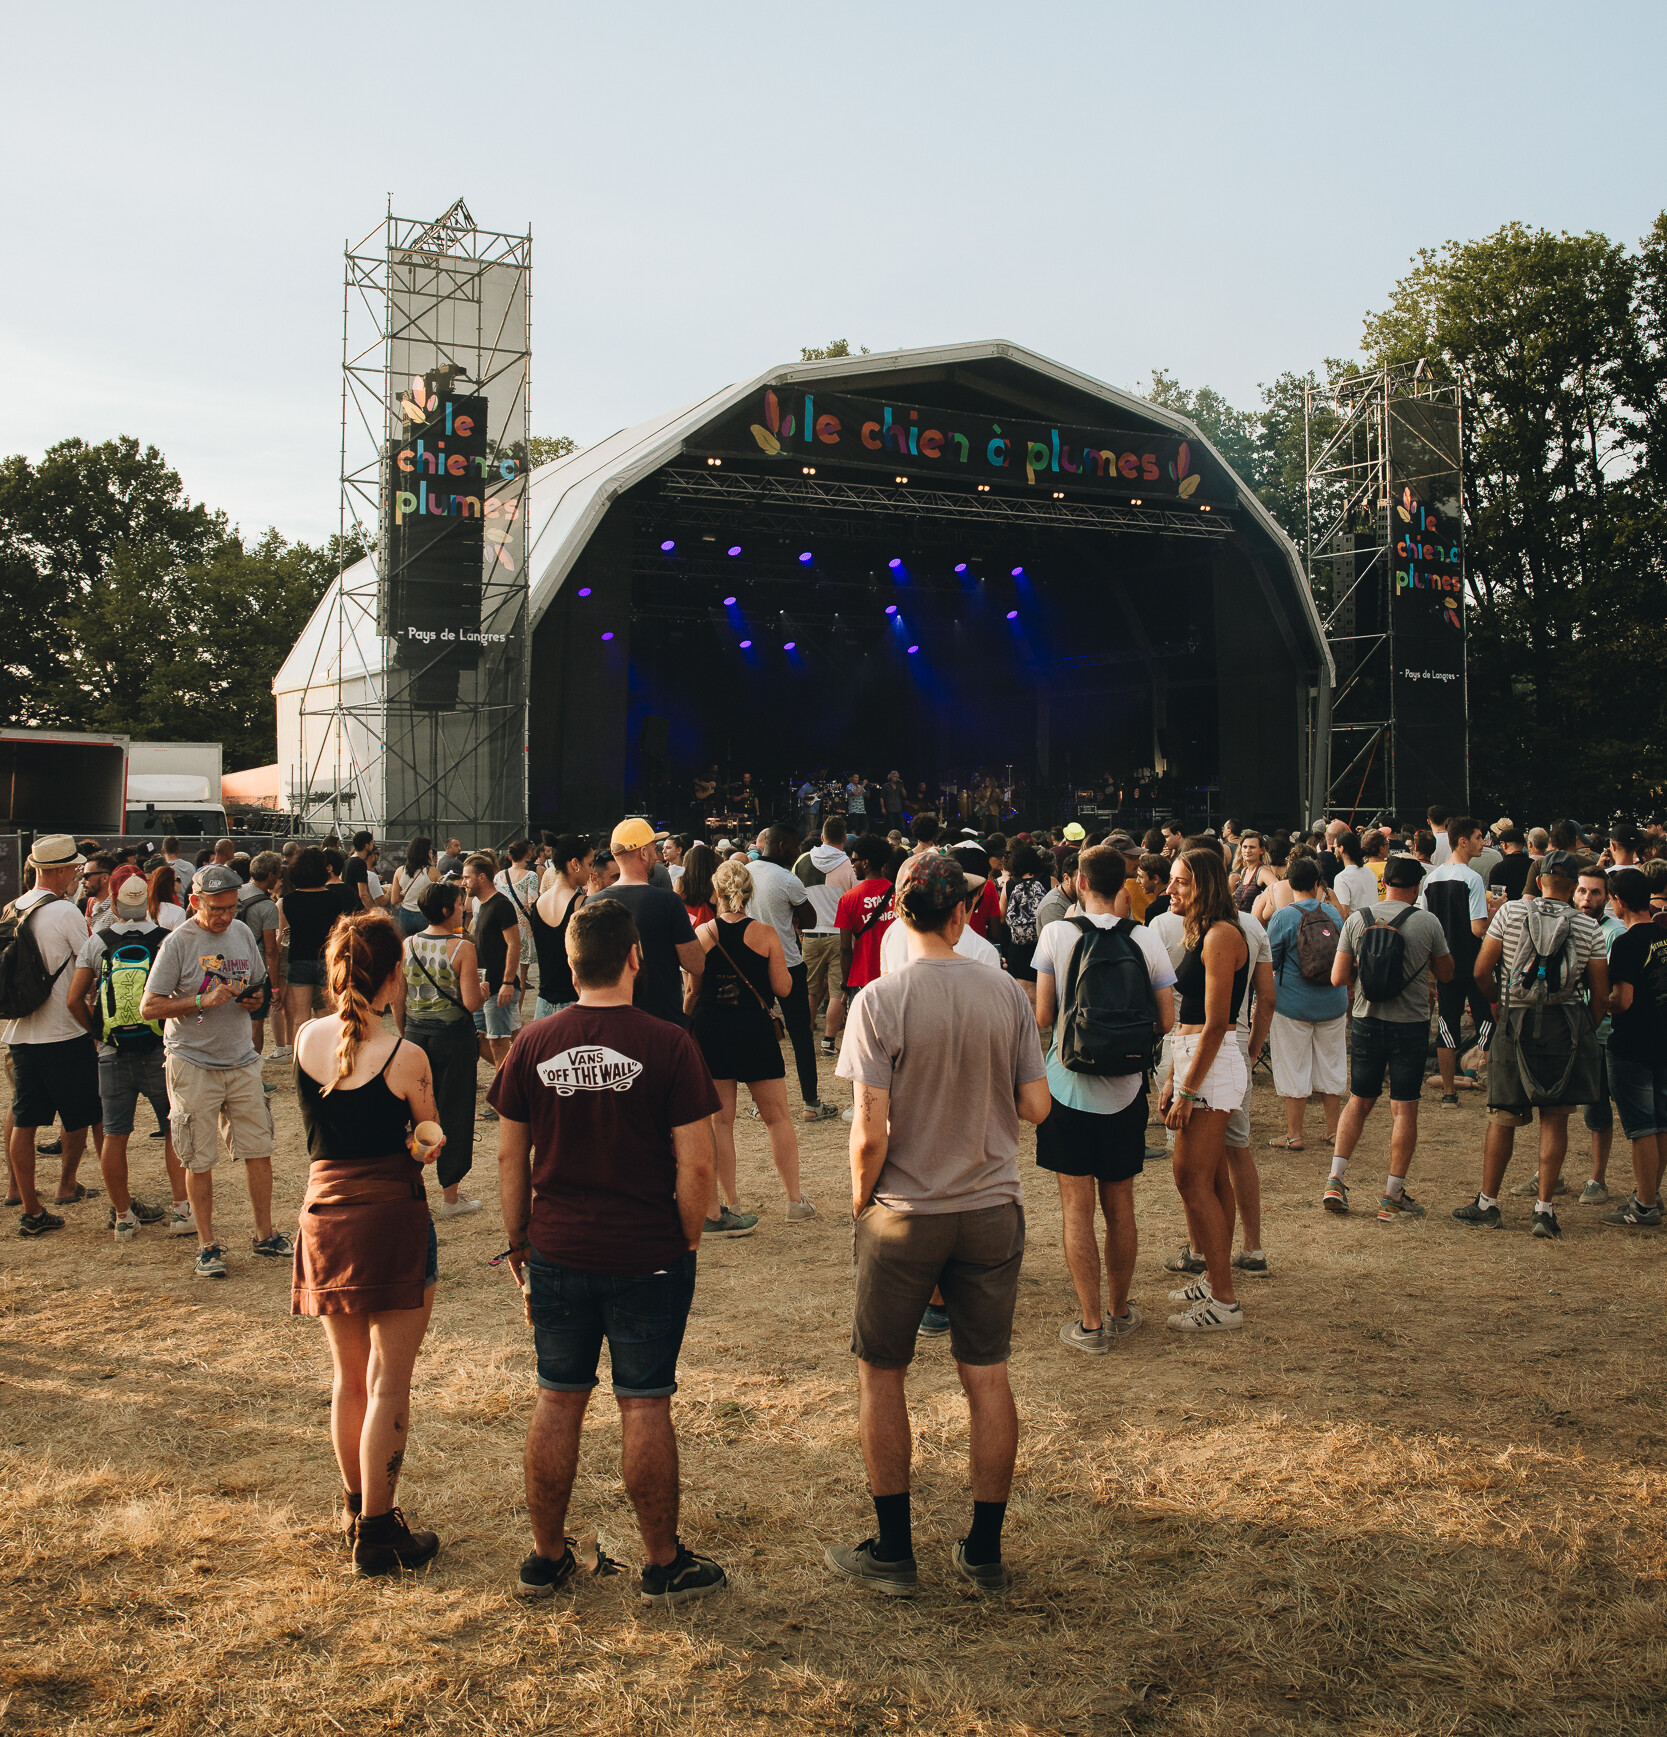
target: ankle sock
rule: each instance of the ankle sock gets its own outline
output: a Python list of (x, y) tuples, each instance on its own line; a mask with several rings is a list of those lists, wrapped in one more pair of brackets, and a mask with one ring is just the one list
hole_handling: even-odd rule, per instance
[(909, 1492), (872, 1498), (880, 1531), (875, 1551), (876, 1558), (885, 1562), (911, 1559), (913, 1555)]
[(1387, 1177), (1386, 1184), (1386, 1195), (1391, 1199), (1397, 1200), (1401, 1198), (1404, 1192), (1405, 1178), (1395, 1176), (1392, 1174)]
[(1339, 1181), (1345, 1178), (1349, 1160), (1339, 1155), (1334, 1155), (1331, 1162), (1330, 1179)]
[(1534, 1211), (1537, 1213), (1553, 1214), (1554, 1208), (1550, 1201), (1536, 1200)]
[(1497, 1205), (1497, 1197), (1489, 1197), (1484, 1194), (1478, 1194), (1477, 1201), (1478, 1204), (1484, 1211), (1492, 1208)]
[(972, 1527), (963, 1543), (964, 1558), (971, 1566), (984, 1566), (999, 1563), (1001, 1559), (1001, 1536), (1007, 1502), (980, 1502), (974, 1501)]

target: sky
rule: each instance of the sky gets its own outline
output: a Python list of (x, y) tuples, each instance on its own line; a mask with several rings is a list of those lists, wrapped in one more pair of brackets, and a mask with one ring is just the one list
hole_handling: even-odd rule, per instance
[(374, 230), (385, 211), (431, 219), (462, 194), (482, 227), (533, 234), (533, 430), (586, 443), (840, 337), (875, 350), (1005, 337), (1116, 385), (1139, 387), (1159, 367), (1251, 408), (1260, 382), (1356, 351), (1361, 326), (1421, 248), (1483, 236), (1512, 220), (1636, 242), (1667, 202), (1667, 106), (1659, 100), (1667, 6), (1619, 1), (1586, 11), (1541, 2), (1350, 5), (914, 3), (499, 5), (118, 5), (9, 7), (5, 71), (11, 242), (0, 281), (0, 452), (38, 456), (55, 440), (130, 434), (163, 450), (193, 497), (225, 510), (244, 531), (320, 540), (338, 526), (343, 245)]

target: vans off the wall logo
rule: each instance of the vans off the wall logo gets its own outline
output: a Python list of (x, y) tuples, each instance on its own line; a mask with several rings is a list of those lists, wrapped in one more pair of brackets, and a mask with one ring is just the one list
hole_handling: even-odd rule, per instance
[(604, 1046), (593, 1045), (570, 1048), (538, 1064), (536, 1070), (541, 1081), (565, 1097), (580, 1091), (627, 1091), (643, 1070), (642, 1063)]

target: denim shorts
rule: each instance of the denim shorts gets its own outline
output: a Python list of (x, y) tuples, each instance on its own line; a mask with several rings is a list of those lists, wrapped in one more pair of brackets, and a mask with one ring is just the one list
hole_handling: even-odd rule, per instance
[(1349, 1041), (1350, 1074), (1349, 1084), (1352, 1095), (1375, 1100), (1381, 1095), (1387, 1070), (1391, 1102), (1418, 1102), (1421, 1096), (1430, 1033), (1427, 1021), (1391, 1021), (1372, 1016), (1356, 1016), (1352, 1023)]
[(535, 1001), (534, 1017), (542, 1019), (576, 1004), (568, 1001), (558, 1002), (549, 1002), (540, 994)]
[(1667, 1132), (1667, 1061), (1653, 1065), (1628, 1060), (1615, 1054), (1611, 1048), (1606, 1057), (1609, 1088), (1624, 1132), (1629, 1141)]
[(491, 1039), (506, 1039), (514, 1037), (521, 1027), (518, 994), (507, 1008), (499, 1005), (495, 994), (489, 994), (487, 1002), (472, 1015), (477, 1032)]
[(103, 1126), (106, 1134), (121, 1137), (132, 1135), (136, 1108), (141, 1095), (149, 1101), (164, 1135), (170, 1132), (169, 1109), (164, 1052), (159, 1043), (155, 1049), (138, 1053), (120, 1051), (98, 1057), (98, 1083), (103, 1112)]
[(596, 1386), (602, 1341), (608, 1343), (614, 1395), (618, 1398), (663, 1398), (676, 1393), (676, 1367), (695, 1287), (696, 1253), (691, 1249), (661, 1272), (640, 1276), (598, 1275), (560, 1266), (531, 1252), (526, 1267), (539, 1387), (558, 1392), (588, 1392)]
[(326, 968), (323, 958), (297, 960), (292, 958), (289, 963), (286, 981), (288, 985), (307, 987), (323, 987), (326, 982)]

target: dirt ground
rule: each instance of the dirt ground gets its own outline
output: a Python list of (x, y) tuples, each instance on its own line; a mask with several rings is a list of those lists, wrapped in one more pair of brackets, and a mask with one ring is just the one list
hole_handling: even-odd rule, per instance
[[(1662, 1234), (1602, 1229), (1593, 1210), (1566, 1204), (1561, 1244), (1527, 1236), (1528, 1201), (1508, 1199), (1506, 1233), (1465, 1230), (1446, 1214), (1474, 1190), (1484, 1120), (1479, 1098), (1444, 1112), (1427, 1096), (1412, 1188), (1432, 1209), (1426, 1223), (1382, 1226), (1374, 1218), (1388, 1138), (1386, 1105), (1361, 1143), (1349, 1219), (1318, 1209), (1327, 1158), (1317, 1103), (1305, 1154), (1266, 1150), (1283, 1121), (1264, 1074), (1253, 1104), (1272, 1276), (1245, 1282), (1246, 1331), (1196, 1342), (1167, 1332), (1163, 1259), (1182, 1238), (1181, 1213), (1165, 1166), (1136, 1184), (1142, 1246), (1134, 1294), (1149, 1324), (1102, 1359), (1066, 1350), (1056, 1332), (1073, 1311), (1053, 1182), (1022, 1153), (1030, 1230), (1012, 1364), (1023, 1434), (1006, 1539), (1012, 1595), (984, 1602), (954, 1579), (947, 1553), (967, 1524), (966, 1419), (945, 1340), (924, 1341), (912, 1375), (918, 1598), (876, 1599), (827, 1575), (822, 1547), (873, 1531), (855, 1432), (845, 1124), (803, 1130), (804, 1176), (821, 1216), (789, 1228), (759, 1123), (739, 1128), (744, 1201), (764, 1215), (754, 1238), (706, 1245), (674, 1409), (683, 1454), (685, 1539), (727, 1566), (728, 1593), (672, 1613), (639, 1605), (633, 1571), (529, 1608), (510, 1593), (528, 1539), (519, 1466), (533, 1361), (516, 1291), (501, 1268), (490, 1123), (475, 1178), (489, 1210), (443, 1225), (434, 1325), (418, 1367), (402, 1506), (444, 1541), (432, 1570), (397, 1581), (356, 1581), (331, 1521), (338, 1485), (326, 1434), (329, 1361), (318, 1323), (288, 1315), (289, 1269), (251, 1256), (241, 1177), (223, 1167), (218, 1202), (232, 1269), (224, 1284), (193, 1279), (190, 1243), (149, 1231), (122, 1249), (106, 1233), (104, 1200), (70, 1209), (71, 1227), (43, 1243), (6, 1240), (0, 1270), (0, 1732), (785, 1732), (1594, 1733), (1667, 1727), (1667, 1564), (1658, 1471), (1667, 1434), (1661, 1355)], [(617, 1467), (617, 1414), (604, 1394), (590, 1414), (573, 1517), (632, 1567), (641, 1559)], [(305, 1168), (292, 1087), (277, 1094), (279, 1222), (294, 1218)], [(138, 1134), (133, 1149), (140, 1192), (164, 1198), (159, 1147)], [(1577, 1116), (1573, 1186), (1588, 1170)], [(825, 1096), (850, 1101), (824, 1059)]]

